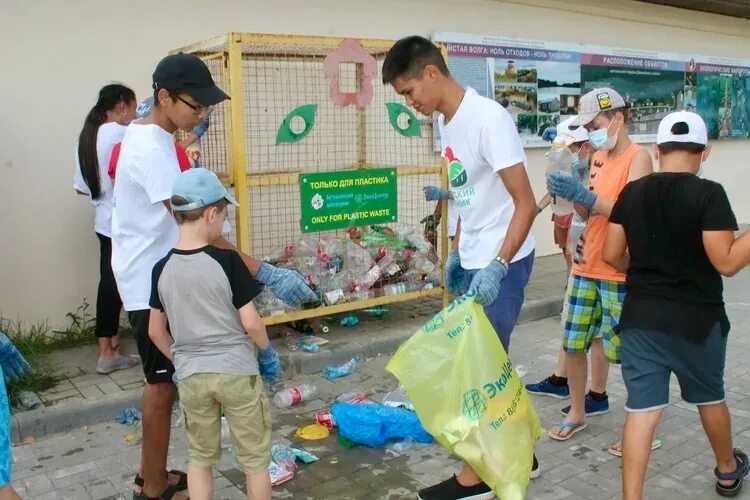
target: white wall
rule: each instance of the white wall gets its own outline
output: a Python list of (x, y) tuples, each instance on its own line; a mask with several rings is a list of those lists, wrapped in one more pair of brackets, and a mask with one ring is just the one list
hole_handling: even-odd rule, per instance
[[(750, 22), (625, 0), (601, 2), (594, 7), (581, 0), (530, 0), (510, 2), (479, 0), (289, 0), (280, 3), (257, 0), (204, 2), (199, 0), (106, 2), (95, 0), (36, 0), (3, 3), (0, 39), (2, 58), (0, 137), (0, 312), (7, 317), (34, 320), (47, 318), (57, 324), (86, 297), (94, 300), (98, 269), (98, 247), (92, 231), (92, 210), (71, 188), (74, 144), (86, 111), (93, 105), (99, 86), (114, 80), (131, 85), (141, 97), (149, 91), (152, 67), (168, 50), (230, 31), (266, 32), (383, 38), (446, 31), (510, 36), (734, 57), (750, 57)], [(740, 221), (750, 221), (750, 202), (742, 194), (750, 176), (747, 172), (748, 142), (717, 143), (706, 171), (725, 184)], [(541, 254), (552, 252), (551, 225), (545, 216), (534, 226)], [(541, 151), (529, 151), (532, 179), (537, 194), (543, 194), (543, 160)]]

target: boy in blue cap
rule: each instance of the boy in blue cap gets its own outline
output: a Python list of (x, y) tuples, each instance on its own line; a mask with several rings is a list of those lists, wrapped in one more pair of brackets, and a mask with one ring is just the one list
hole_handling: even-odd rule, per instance
[(213, 482), (212, 467), (220, 461), (221, 412), (222, 408), (229, 424), (238, 462), (246, 475), (248, 498), (270, 498), (270, 481), (267, 470), (270, 459), (270, 422), (269, 405), (260, 375), (273, 385), (279, 373), (279, 359), (270, 342), (263, 323), (252, 302), (263, 286), (254, 279), (237, 251), (211, 246), (220, 236), (228, 204), (238, 205), (215, 174), (205, 169), (192, 169), (179, 175), (174, 185), (170, 202), (174, 216), (179, 226), (179, 238), (175, 247), (153, 267), (149, 335), (162, 354), (173, 361), (188, 439), (189, 458), (188, 489), (191, 498), (212, 498)]

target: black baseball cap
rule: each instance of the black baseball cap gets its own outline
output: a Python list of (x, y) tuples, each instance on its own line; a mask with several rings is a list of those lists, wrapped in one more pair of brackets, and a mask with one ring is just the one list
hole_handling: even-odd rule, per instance
[(200, 104), (206, 106), (211, 106), (230, 98), (227, 94), (217, 87), (206, 64), (198, 57), (192, 54), (180, 53), (167, 56), (159, 62), (152, 76), (154, 90), (161, 89), (184, 92), (189, 95)]

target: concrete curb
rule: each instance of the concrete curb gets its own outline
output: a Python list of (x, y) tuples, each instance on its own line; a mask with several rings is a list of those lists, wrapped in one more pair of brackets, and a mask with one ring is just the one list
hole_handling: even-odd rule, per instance
[(88, 400), (84, 402), (65, 403), (11, 415), (10, 423), (11, 427), (11, 443), (20, 445), (27, 436), (38, 439), (47, 435), (65, 432), (78, 428), (113, 420), (124, 409), (130, 407), (141, 408), (142, 389), (134, 389), (104, 398)]
[[(26, 437), (38, 439), (47, 435), (69, 431), (76, 428), (110, 421), (125, 408), (132, 407), (141, 408), (142, 389), (136, 389), (100, 399), (57, 405), (11, 415), (11, 442), (20, 445)], [(393, 353), (415, 330), (409, 326), (399, 329), (393, 329), (387, 332), (383, 329), (375, 334), (353, 337), (346, 333), (341, 335), (341, 340), (313, 355), (301, 352), (290, 352), (284, 348), (279, 348), (284, 378), (290, 378), (301, 375), (319, 373), (327, 366), (340, 364), (350, 359), (357, 354), (367, 357)], [(519, 323), (529, 322), (546, 318), (560, 313), (563, 298), (562, 294), (558, 297), (526, 301), (519, 317)], [(274, 341), (280, 344), (284, 341)]]

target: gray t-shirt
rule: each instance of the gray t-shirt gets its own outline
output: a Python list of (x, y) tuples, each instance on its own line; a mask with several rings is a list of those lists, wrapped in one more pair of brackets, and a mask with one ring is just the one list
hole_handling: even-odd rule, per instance
[(189, 251), (173, 249), (155, 265), (152, 276), (151, 307), (165, 312), (174, 342), (173, 349), (176, 378), (180, 380), (197, 373), (214, 373), (238, 375), (255, 375), (259, 373), (254, 344), (242, 325), (238, 310), (247, 304), (262, 291), (262, 285), (254, 279), (236, 251), (208, 246)]

